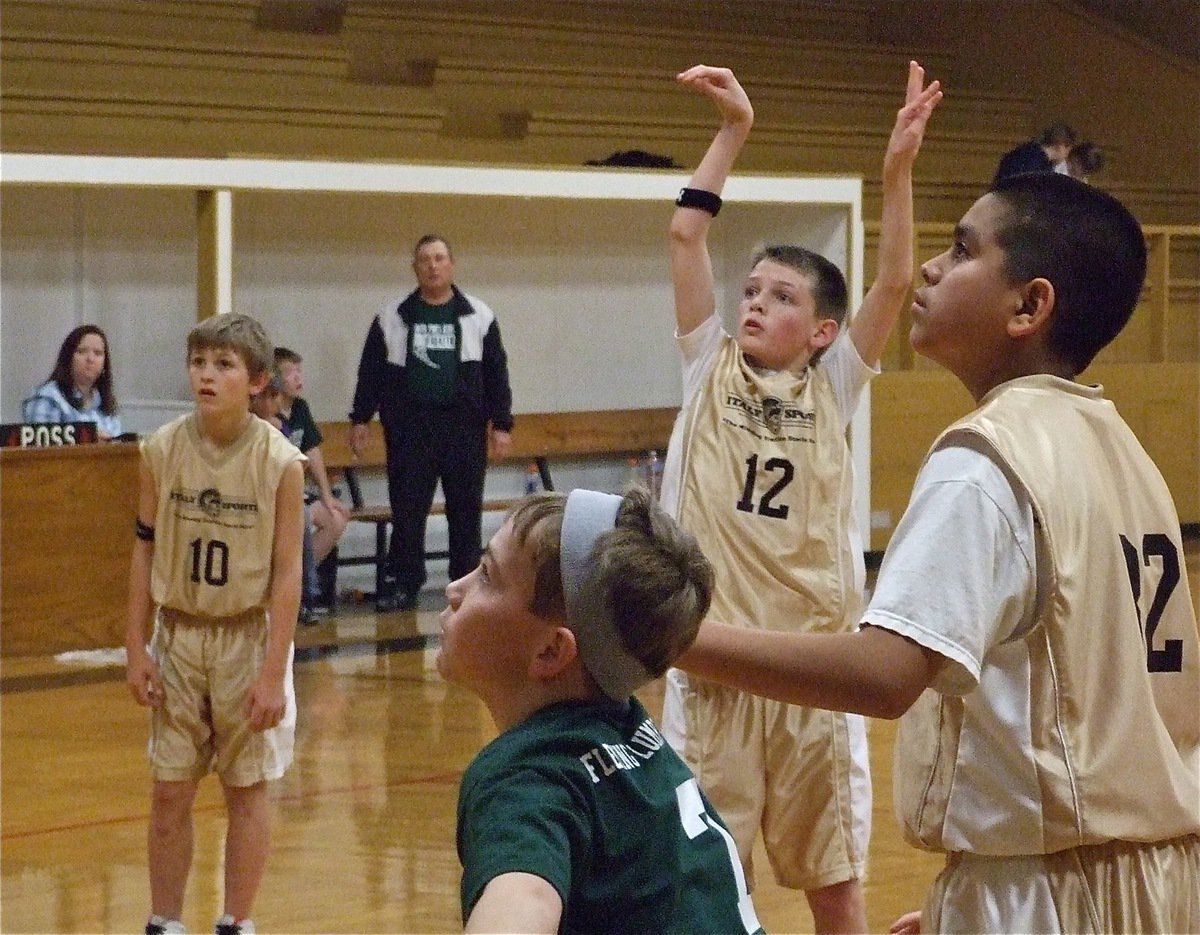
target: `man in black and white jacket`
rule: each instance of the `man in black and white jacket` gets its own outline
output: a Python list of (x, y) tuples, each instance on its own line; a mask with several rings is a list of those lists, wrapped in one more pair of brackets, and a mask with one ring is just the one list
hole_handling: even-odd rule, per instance
[(438, 234), (426, 234), (415, 244), (412, 266), (419, 286), (401, 301), (389, 303), (370, 325), (360, 362), (352, 410), (350, 448), (359, 455), (368, 440), (367, 424), (378, 411), (384, 430), (393, 531), (389, 547), (383, 593), (377, 594), (377, 611), (412, 609), (426, 577), (424, 554), (425, 528), (437, 481), (441, 480), (448, 524), (450, 580), (464, 576), (477, 565), (481, 551), (481, 519), (484, 479), (489, 447), (501, 458), (511, 447), (512, 414), (507, 359), (494, 312), (484, 302), (459, 290), (454, 283), (455, 262), (448, 242)]

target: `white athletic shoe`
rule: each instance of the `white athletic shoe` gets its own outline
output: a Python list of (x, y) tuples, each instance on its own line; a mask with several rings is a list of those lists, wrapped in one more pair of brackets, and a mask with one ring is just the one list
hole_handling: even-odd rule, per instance
[(216, 935), (255, 935), (255, 929), (253, 921), (247, 918), (239, 920), (234, 919), (231, 915), (225, 913), (215, 924), (214, 931)]
[(145, 926), (145, 935), (186, 935), (186, 928), (180, 920), (168, 919), (158, 915), (151, 915)]

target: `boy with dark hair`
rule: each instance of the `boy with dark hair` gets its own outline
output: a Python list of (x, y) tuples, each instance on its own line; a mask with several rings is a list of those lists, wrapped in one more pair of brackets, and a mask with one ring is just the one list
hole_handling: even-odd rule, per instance
[(905, 917), (894, 931), (1048, 932), (1195, 931), (1200, 912), (1200, 646), (1184, 565), (1179, 519), (1162, 476), (1100, 388), (1074, 380), (1130, 320), (1145, 276), (1146, 248), (1140, 225), (1115, 198), (1065, 175), (1042, 173), (1002, 179), (962, 217), (949, 250), (923, 264), (910, 337), (914, 350), (952, 370), (980, 405), (938, 437), (918, 474), (910, 504), (891, 541), (860, 631), (841, 634), (770, 633), (707, 623), (681, 665), (707, 678), (783, 700), (903, 720), (896, 745), (897, 813), (911, 842), (949, 855), (919, 918)]
[[(245, 315), (225, 314), (206, 319), (189, 333), (187, 368), (196, 410), (161, 427), (143, 442), (126, 641), (128, 687), (139, 704), (152, 707), (149, 752), (154, 780), (148, 840), (151, 912), (147, 935), (184, 932), (180, 918), (192, 855), (192, 807), (200, 779), (212, 770), (220, 777), (229, 815), (225, 847), (225, 914), (216, 924), (217, 935), (254, 932), (249, 913), (266, 866), (271, 811), (265, 783), (282, 776), (292, 759), (296, 708), (291, 683), (292, 644), (300, 599), (303, 455), (275, 429), (249, 412), (250, 397), (264, 389), (272, 364), (272, 345), (260, 323)], [(154, 619), (153, 638), (147, 647), (150, 620)]]
[(637, 487), (623, 497), (583, 490), (533, 495), (514, 507), (473, 572), (447, 586), (437, 667), (446, 678), (475, 692), (486, 704), (501, 734), (476, 757), (463, 776), (458, 809), (458, 851), (463, 865), (462, 912), (467, 931), (576, 932), (758, 932), (759, 927), (732, 840), (688, 771), (631, 692), (658, 676), (689, 645), (709, 605), (713, 572), (694, 540), (653, 503), (647, 491)]
[[(928, 120), (941, 97), (938, 81), (925, 86), (923, 69), (913, 61), (884, 158), (882, 211), (877, 276), (849, 324), (846, 280), (831, 261), (799, 246), (770, 246), (755, 256), (737, 311), (737, 334), (726, 333), (716, 308), (708, 234), (720, 205), (719, 195), (750, 130), (754, 115), (748, 96), (730, 70), (699, 65), (679, 75), (680, 82), (710, 98), (721, 115), (720, 128), (680, 197), (670, 227), (670, 258), (675, 300), (676, 337), (683, 360), (683, 404), (669, 445), (663, 480), (662, 503), (698, 540), (718, 570), (712, 618), (752, 627), (846, 631), (855, 625), (865, 579), (862, 543), (853, 515), (853, 468), (845, 433), (912, 286), (912, 170)], [(689, 765), (729, 826), (751, 879), (753, 843), (760, 830), (776, 878), (782, 886), (805, 891), (818, 932), (864, 932), (867, 922), (862, 888), (871, 812), (865, 725), (860, 717), (779, 705), (672, 671), (668, 676), (663, 718), (664, 733)]]

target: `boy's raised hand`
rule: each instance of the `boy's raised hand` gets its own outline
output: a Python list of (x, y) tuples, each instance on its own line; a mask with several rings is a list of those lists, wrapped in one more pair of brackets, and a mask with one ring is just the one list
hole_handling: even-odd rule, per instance
[(732, 125), (749, 127), (753, 121), (753, 108), (746, 93), (730, 69), (703, 65), (695, 65), (677, 75), (677, 80), (682, 84), (700, 92), (712, 100), (718, 109), (725, 123)]
[(901, 160), (909, 164), (914, 161), (922, 142), (924, 132), (930, 116), (943, 95), (939, 81), (933, 81), (928, 86), (924, 85), (925, 71), (916, 61), (910, 61), (908, 73), (905, 104), (898, 112), (885, 157), (885, 168)]

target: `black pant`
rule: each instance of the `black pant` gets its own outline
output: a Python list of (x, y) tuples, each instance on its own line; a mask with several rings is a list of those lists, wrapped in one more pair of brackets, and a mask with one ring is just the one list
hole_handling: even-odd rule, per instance
[(402, 592), (415, 593), (426, 581), (425, 550), (426, 523), (437, 483), (441, 480), (449, 534), (449, 572), (451, 581), (468, 574), (478, 563), (482, 548), (481, 535), (482, 500), (487, 459), (487, 423), (479, 414), (461, 406), (413, 406), (390, 419), (385, 429), (387, 448), (389, 499), (393, 515), (393, 528), (388, 554), (386, 576)]

